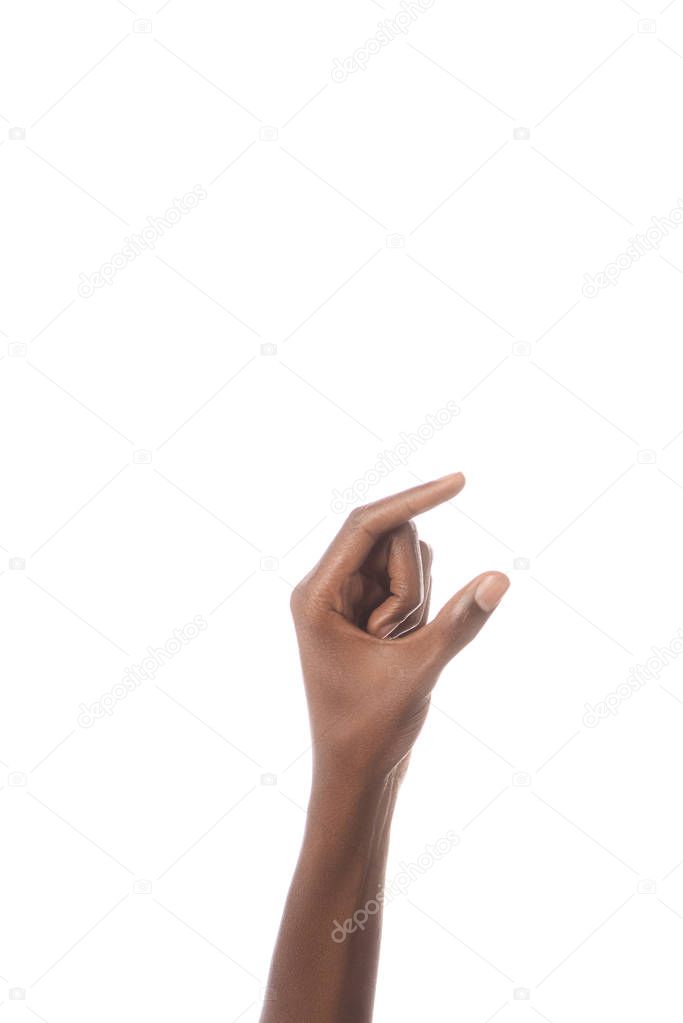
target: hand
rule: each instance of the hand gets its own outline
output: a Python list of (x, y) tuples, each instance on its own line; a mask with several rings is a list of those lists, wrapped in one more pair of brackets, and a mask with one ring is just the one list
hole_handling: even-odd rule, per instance
[(296, 587), (290, 600), (297, 633), (313, 735), (315, 777), (320, 781), (330, 777), (382, 782), (405, 763), (426, 716), (432, 690), (444, 666), (474, 638), (502, 598), (510, 583), (502, 573), (488, 572), (476, 577), (451, 598), (432, 622), (428, 622), (432, 558), (430, 548), (419, 539), (411, 518), (457, 496), (466, 482), (460, 472), (353, 510), (316, 567)]

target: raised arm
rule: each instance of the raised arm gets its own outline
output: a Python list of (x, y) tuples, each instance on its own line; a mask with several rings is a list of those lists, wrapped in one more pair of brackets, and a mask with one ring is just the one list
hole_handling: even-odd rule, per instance
[(449, 601), (432, 622), (427, 622), (431, 583), (431, 551), (418, 537), (412, 518), (457, 495), (466, 482), (459, 472), (353, 511), (318, 564), (295, 589), (291, 603), (298, 639), (313, 738), (313, 780), (303, 844), (286, 905), (274, 953), (262, 1023), (369, 1023), (372, 1017), (381, 930), (383, 884), (391, 822), (397, 793), (413, 745), (425, 719), (432, 690), (444, 666), (477, 634), (505, 593), (510, 581), (502, 573), (487, 572), (472, 580)]

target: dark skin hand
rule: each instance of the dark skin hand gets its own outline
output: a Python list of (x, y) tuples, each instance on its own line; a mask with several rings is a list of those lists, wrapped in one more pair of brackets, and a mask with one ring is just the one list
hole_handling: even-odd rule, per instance
[[(354, 510), (317, 565), (294, 589), (291, 604), (301, 657), (313, 739), (313, 780), (304, 842), (288, 898), (272, 962), (268, 992), (261, 1023), (371, 1023), (381, 930), (381, 910), (377, 896), (384, 878), (391, 820), (398, 788), (429, 707), (431, 693), (444, 667), (481, 629), (510, 586), (503, 573), (483, 572), (449, 600), (432, 622), (428, 622), (432, 557), (430, 548), (419, 538), (411, 518), (455, 497), (465, 484), (460, 472)], [(372, 909), (361, 929), (339, 927), (368, 905)]]

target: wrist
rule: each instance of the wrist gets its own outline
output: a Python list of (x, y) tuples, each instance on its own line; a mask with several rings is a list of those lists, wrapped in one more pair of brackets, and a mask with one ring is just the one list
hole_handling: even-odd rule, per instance
[(392, 819), (400, 779), (394, 771), (387, 774), (346, 775), (336, 772), (325, 772), (315, 769), (308, 808), (308, 818), (309, 828), (322, 831), (334, 841), (337, 836), (346, 835), (353, 839), (374, 830), (378, 821), (385, 821), (388, 825)]
[(398, 787), (404, 775), (408, 760), (407, 756), (400, 764), (388, 767), (373, 763), (350, 766), (328, 757), (315, 756), (312, 777), (311, 796), (321, 800), (329, 800), (359, 811), (374, 804), (384, 802), (390, 793)]

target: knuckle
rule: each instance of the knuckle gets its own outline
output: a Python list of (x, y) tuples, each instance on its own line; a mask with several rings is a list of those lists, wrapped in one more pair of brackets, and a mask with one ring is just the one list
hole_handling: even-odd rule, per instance
[(352, 509), (347, 518), (349, 524), (357, 526), (362, 524), (367, 520), (369, 507), (367, 504), (358, 506)]
[(376, 524), (376, 512), (375, 505), (371, 504), (364, 504), (353, 509), (349, 514), (346, 521), (346, 530), (352, 533), (365, 533), (372, 539), (378, 539)]
[(290, 610), (295, 615), (304, 608), (307, 602), (308, 594), (306, 583), (302, 579), (293, 589), (290, 598)]
[(417, 528), (415, 524), (412, 520), (408, 520), (400, 525), (392, 531), (393, 542), (397, 549), (406, 554), (412, 552), (415, 548), (417, 537)]
[(294, 587), (290, 596), (290, 611), (295, 619), (302, 618), (313, 619), (324, 606), (324, 598), (316, 581), (313, 570)]

